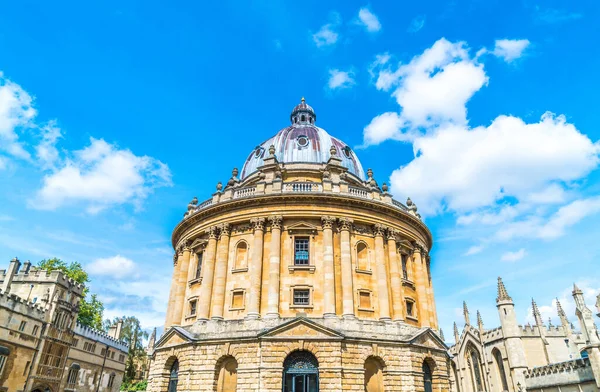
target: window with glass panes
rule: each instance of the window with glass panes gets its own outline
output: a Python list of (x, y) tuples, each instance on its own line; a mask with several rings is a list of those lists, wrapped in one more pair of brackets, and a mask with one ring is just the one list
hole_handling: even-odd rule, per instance
[(407, 255), (405, 254), (401, 254), (402, 266), (403, 278), (407, 280), (409, 279), (407, 265)]
[(203, 259), (203, 252), (199, 252), (195, 255), (197, 255), (197, 262), (195, 275), (195, 279), (199, 279), (201, 274), (202, 265)]
[(308, 289), (294, 289), (293, 294), (293, 304), (301, 306), (306, 305), (310, 305), (310, 290)]
[(294, 258), (294, 265), (309, 265), (309, 237), (295, 237)]

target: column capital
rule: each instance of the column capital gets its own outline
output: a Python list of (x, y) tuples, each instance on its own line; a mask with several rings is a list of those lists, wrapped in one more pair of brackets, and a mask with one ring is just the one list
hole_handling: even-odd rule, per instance
[(173, 265), (176, 266), (177, 266), (178, 262), (178, 252), (175, 252), (173, 256)]
[(398, 231), (397, 230), (392, 228), (388, 228), (386, 232), (386, 238), (389, 242), (389, 240), (397, 241), (398, 233)]
[(230, 236), (231, 232), (231, 225), (227, 223), (222, 223), (224, 224), (219, 225), (219, 238), (223, 236)]
[(332, 229), (333, 225), (335, 221), (335, 217), (329, 216), (322, 216), (321, 218), (323, 229)]
[(218, 229), (216, 226), (212, 226), (208, 228), (207, 231), (210, 240), (211, 239), (217, 239)]
[(191, 251), (191, 241), (187, 240), (183, 242), (182, 247), (182, 252), (189, 251)]
[(424, 248), (419, 244), (415, 244), (413, 248), (413, 253), (417, 253), (426, 255), (426, 252)]
[(373, 232), (375, 237), (379, 236), (383, 237), (385, 233), (387, 228), (385, 225), (381, 224), (377, 224), (373, 225)]
[(338, 219), (339, 229), (341, 231), (350, 231), (352, 228), (353, 220), (350, 218), (344, 217), (342, 217)]
[(283, 217), (281, 216), (270, 216), (268, 219), (270, 223), (272, 229), (281, 229), (282, 227)]
[(250, 219), (250, 224), (251, 222), (254, 231), (261, 230), (259, 231), (264, 231), (265, 221), (266, 221), (264, 217), (256, 217)]

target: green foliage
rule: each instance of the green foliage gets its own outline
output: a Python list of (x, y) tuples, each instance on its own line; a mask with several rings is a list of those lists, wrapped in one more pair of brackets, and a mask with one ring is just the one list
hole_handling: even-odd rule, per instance
[(95, 294), (91, 295), (90, 299), (86, 298), (89, 290), (86, 284), (90, 282), (89, 276), (80, 263), (76, 262), (72, 262), (68, 264), (62, 260), (57, 258), (53, 258), (41, 260), (38, 264), (38, 268), (51, 271), (58, 270), (62, 272), (67, 276), (77, 282), (86, 285), (83, 291), (83, 296), (80, 305), (78, 317), (78, 321), (82, 324), (93, 328), (101, 330), (104, 307)]
[(147, 380), (145, 380), (135, 383), (123, 382), (121, 385), (120, 390), (129, 392), (132, 391), (145, 391), (147, 387)]
[(121, 317), (118, 317), (113, 320), (104, 320), (104, 329), (106, 330), (120, 321), (123, 321), (121, 332), (121, 340), (125, 341), (129, 346), (129, 351), (125, 369), (124, 382), (128, 382), (134, 378), (136, 369), (135, 364), (136, 359), (144, 357), (146, 354), (143, 344), (143, 340), (148, 338), (148, 333), (141, 328), (140, 320), (133, 316), (125, 316)]

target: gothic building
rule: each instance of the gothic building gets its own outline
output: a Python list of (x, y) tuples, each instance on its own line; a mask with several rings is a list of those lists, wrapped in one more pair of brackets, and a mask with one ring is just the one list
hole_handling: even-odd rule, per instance
[(86, 327), (76, 322), (79, 306), (84, 287), (70, 279), (59, 271), (47, 271), (34, 268), (28, 261), (22, 264), (15, 258), (10, 262), (8, 270), (0, 270), (0, 391), (55, 392), (71, 391), (94, 392), (118, 391), (123, 377), (128, 350), (128, 346), (119, 340), (121, 325), (116, 325), (109, 334)]
[(518, 325), (513, 300), (509, 295), (501, 278), (498, 278), (498, 292), (496, 302), (501, 326), (491, 329), (486, 329), (478, 310), (476, 324), (472, 326), (467, 305), (463, 302), (464, 327), (460, 335), (455, 322), (454, 327), (455, 344), (449, 350), (452, 356), (451, 369), (452, 384), (454, 392), (506, 391), (517, 392), (525, 389), (531, 392), (590, 391), (597, 392), (600, 385), (600, 341), (591, 310), (586, 307), (581, 290), (574, 286), (573, 295), (576, 306), (576, 314), (580, 322), (580, 332), (574, 329), (557, 298), (556, 302), (558, 315), (562, 325), (552, 325), (550, 320), (545, 324), (536, 303), (532, 299), (532, 310), (536, 325)]
[(370, 391), (449, 391), (448, 350), (439, 337), (433, 287), (430, 274), (432, 236), (410, 199), (404, 204), (393, 199), (385, 183), (379, 186), (370, 169), (365, 172), (355, 152), (346, 144), (316, 125), (316, 112), (302, 99), (289, 116), (291, 124), (252, 150), (246, 159), (241, 171), (235, 169), (225, 185), (217, 184), (216, 192), (205, 201), (192, 200), (183, 219), (174, 229), (172, 239), (174, 250), (172, 281), (164, 333), (155, 345), (149, 372), (149, 391), (227, 391), (300, 392), (365, 390)]

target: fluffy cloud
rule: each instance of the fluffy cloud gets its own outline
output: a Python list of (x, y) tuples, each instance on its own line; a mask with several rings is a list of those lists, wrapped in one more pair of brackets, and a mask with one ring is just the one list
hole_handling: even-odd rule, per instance
[(90, 145), (82, 150), (76, 151), (60, 165), (60, 167), (44, 177), (42, 187), (38, 192), (35, 200), (30, 200), (30, 205), (35, 208), (53, 210), (65, 205), (71, 205), (78, 202), (85, 203), (88, 213), (96, 213), (111, 205), (131, 203), (137, 208), (141, 208), (141, 203), (156, 187), (171, 186), (171, 173), (165, 164), (151, 157), (145, 156), (137, 156), (127, 149), (121, 149), (102, 140), (91, 138)]
[(469, 256), (477, 254), (481, 252), (484, 248), (484, 246), (482, 245), (475, 245), (473, 246), (472, 246), (466, 251), (464, 255), (467, 256)]
[(515, 262), (522, 259), (526, 254), (526, 252), (524, 248), (522, 248), (517, 251), (513, 252), (507, 252), (502, 255), (501, 258), (502, 261), (511, 262)]
[(330, 22), (322, 26), (318, 32), (312, 35), (313, 40), (318, 48), (332, 45), (336, 43), (339, 39), (339, 35), (336, 30), (341, 23), (341, 16), (336, 12), (332, 12), (330, 15)]
[(419, 200), (422, 212), (430, 214), (447, 209), (455, 211), (466, 211), (494, 204), (498, 201), (511, 196), (519, 200), (549, 186), (581, 179), (599, 164), (600, 144), (594, 143), (564, 118), (546, 112), (538, 123), (528, 124), (518, 118), (510, 116), (499, 116), (487, 127), (468, 128), (463, 126), (449, 125), (413, 141), (415, 159), (405, 166), (393, 172), (391, 177), (392, 191), (401, 196), (410, 188), (412, 200)]
[[(3, 152), (13, 157), (29, 160), (30, 155), (19, 140), (18, 131), (31, 127), (33, 118), (38, 114), (32, 105), (32, 97), (23, 89), (17, 84), (5, 78), (2, 72), (0, 72), (0, 153)], [(8, 161), (5, 156), (0, 163), (0, 169), (3, 161), (6, 166)]]
[(45, 169), (54, 169), (55, 165), (59, 159), (59, 153), (56, 146), (58, 139), (62, 137), (61, 130), (57, 126), (55, 121), (51, 121), (41, 128), (41, 141), (36, 147), (36, 156), (38, 159), (40, 165)]
[(494, 50), (491, 52), (496, 56), (502, 58), (509, 63), (522, 56), (522, 55), (526, 48), (530, 45), (530, 41), (526, 39), (518, 39), (514, 40), (506, 39), (502, 39), (500, 40), (496, 40)]
[(342, 89), (352, 87), (356, 83), (354, 77), (354, 73), (351, 71), (342, 71), (337, 69), (333, 69), (329, 71), (330, 78), (329, 76), (328, 88), (333, 90), (336, 89)]
[(119, 279), (125, 277), (135, 271), (136, 265), (133, 261), (125, 257), (118, 255), (107, 258), (99, 258), (95, 260), (87, 266), (87, 271), (93, 275), (113, 277)]
[[(404, 140), (403, 132), (444, 123), (466, 124), (466, 104), (477, 91), (487, 84), (488, 79), (481, 64), (469, 55), (469, 50), (464, 42), (452, 43), (442, 38), (420, 55), (415, 57), (407, 64), (401, 64), (394, 70), (389, 65), (389, 57), (379, 55), (371, 68), (377, 75), (375, 85), (379, 90), (390, 91), (401, 108), (397, 122), (399, 126), (392, 134), (391, 139)], [(364, 145), (372, 144), (376, 140), (382, 141), (386, 138), (378, 133), (379, 129), (372, 123), (367, 126), (369, 130), (369, 139), (364, 138)], [(381, 132), (391, 133), (389, 128), (382, 128)]]
[(360, 8), (358, 16), (359, 24), (365, 27), (368, 32), (377, 32), (381, 30), (381, 25), (376, 15), (371, 12), (368, 8)]

